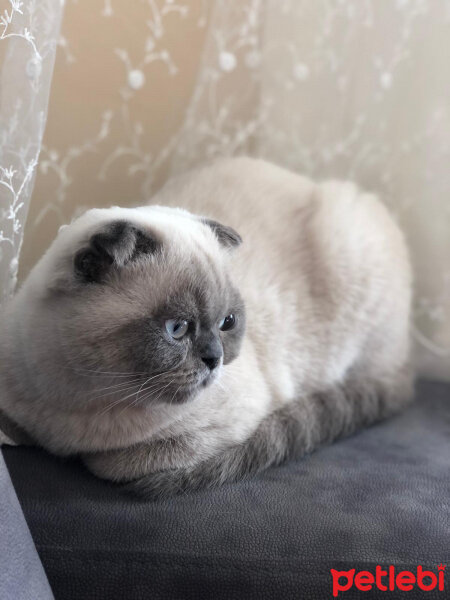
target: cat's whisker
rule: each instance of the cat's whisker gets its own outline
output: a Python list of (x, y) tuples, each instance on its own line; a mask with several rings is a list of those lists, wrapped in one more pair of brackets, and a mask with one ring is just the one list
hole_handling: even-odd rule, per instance
[(87, 376), (100, 376), (123, 377), (129, 377), (138, 375), (142, 376), (148, 374), (145, 372), (132, 371), (130, 372), (108, 371), (104, 371), (91, 369), (87, 369), (80, 367), (75, 368), (73, 367), (65, 366), (65, 368), (73, 372), (81, 374)]
[[(90, 398), (90, 401), (101, 400), (99, 399), (106, 398), (110, 396), (114, 397), (118, 395), (116, 394), (122, 393), (122, 394), (131, 390), (139, 385), (139, 381), (135, 383), (118, 389), (108, 391), (98, 395)], [(137, 392), (132, 392), (135, 393)]]
[[(94, 400), (103, 398), (107, 396), (121, 394), (129, 392), (127, 395), (118, 398), (111, 403), (99, 414), (103, 414), (123, 402), (136, 395), (136, 398), (131, 402), (130, 406), (134, 406), (141, 401), (143, 402), (152, 397), (156, 400), (161, 398), (165, 389), (174, 383), (175, 379), (171, 378), (168, 382), (163, 379), (177, 368), (176, 366), (168, 370), (149, 377), (142, 382), (142, 377), (136, 376), (132, 379), (130, 375), (127, 381), (123, 381), (92, 391), (105, 392), (94, 397)], [(224, 392), (228, 389), (220, 379), (214, 381)], [(182, 383), (172, 396), (170, 403), (172, 402), (182, 385)], [(235, 380), (233, 375), (230, 380)], [(139, 389), (135, 390), (136, 386)]]
[(173, 401), (176, 396), (176, 395), (181, 388), (182, 387), (182, 383), (176, 390), (172, 396), (169, 402), (169, 404), (172, 404)]
[[(99, 388), (97, 391), (107, 390), (109, 389), (118, 388), (121, 386), (125, 386), (132, 383), (135, 385), (139, 385), (139, 384), (142, 380), (142, 376), (140, 376), (133, 379), (131, 379), (131, 378), (127, 381), (117, 383), (103, 388)], [(151, 377), (145, 380), (144, 381), (141, 385), (143, 386), (144, 385), (151, 380), (163, 375), (164, 374), (160, 374)]]
[[(153, 380), (162, 378), (177, 368), (176, 366), (164, 372), (159, 373), (148, 378), (141, 383), (142, 377), (140, 376), (131, 379), (131, 375), (127, 381), (119, 382), (110, 386), (92, 391), (105, 391), (105, 393), (98, 395), (91, 399), (95, 400), (110, 395), (114, 395), (118, 393), (123, 393), (133, 389), (135, 387), (140, 386), (138, 390), (132, 392), (126, 396), (119, 399), (117, 403), (124, 401), (136, 394), (137, 398), (141, 392), (149, 390), (153, 387), (158, 390), (158, 388), (161, 383)], [(152, 385), (145, 387), (150, 381), (154, 381)], [(113, 403), (112, 405), (109, 405), (108, 410), (117, 404)]]
[(136, 406), (139, 402), (140, 401), (138, 395), (139, 391), (136, 395), (136, 398), (133, 400), (118, 413), (117, 417), (121, 417), (119, 416), (128, 408), (132, 408)]
[[(110, 404), (102, 411), (97, 414), (102, 415), (107, 412), (114, 407), (136, 394), (137, 396), (138, 391), (134, 391), (123, 397), (117, 399)], [(135, 387), (140, 384), (137, 383), (133, 385), (113, 392), (109, 392), (101, 395), (96, 398), (96, 399), (120, 392), (124, 393)], [(159, 384), (155, 384), (154, 388), (159, 392)], [(149, 386), (145, 391), (146, 391), (154, 386)]]
[[(174, 380), (171, 380), (170, 382), (165, 385), (163, 385), (158, 388), (150, 390), (145, 396), (145, 400), (152, 398), (153, 400), (157, 400), (161, 397), (164, 390), (172, 384)], [(140, 400), (143, 401), (144, 397)]]
[(111, 391), (110, 393), (114, 393), (114, 389), (118, 391), (124, 388), (125, 387), (133, 385), (138, 385), (142, 378), (138, 377), (133, 380), (130, 380), (118, 383), (108, 386), (100, 388), (95, 388), (88, 393), (100, 392), (108, 390), (112, 390)]
[(120, 397), (118, 400), (116, 400), (108, 405), (105, 409), (97, 413), (97, 416), (101, 416), (105, 414), (111, 410), (113, 408), (119, 404), (123, 401)]
[(172, 379), (167, 385), (162, 388), (160, 393), (159, 393), (157, 397), (154, 398), (155, 401), (160, 399), (165, 389), (166, 389), (175, 382), (175, 379)]
[[(138, 394), (138, 391), (134, 391), (125, 396), (117, 399), (111, 403), (102, 411), (97, 414), (101, 416), (116, 406), (127, 400), (133, 396)], [(135, 387), (140, 384), (136, 383), (130, 387), (123, 389), (117, 391), (124, 392)], [(98, 397), (100, 398), (109, 395), (111, 392), (104, 394)], [(158, 392), (160, 388), (158, 384), (154, 384), (156, 389)], [(130, 404), (133, 405), (137, 404), (137, 399)], [(146, 390), (151, 388), (154, 386), (150, 386)], [(113, 392), (114, 394), (118, 392)], [(148, 395), (150, 396), (152, 392)]]
[(137, 396), (139, 396), (139, 394), (147, 384), (149, 382), (154, 379), (163, 376), (177, 368), (175, 367), (173, 367), (173, 368), (169, 370), (159, 374), (157, 374), (147, 379), (141, 386), (137, 393)]
[[(136, 394), (136, 396), (139, 392), (139, 389), (137, 392), (133, 392), (122, 398), (122, 401), (124, 401)], [(173, 380), (172, 380), (164, 387), (168, 387), (171, 384)], [(147, 390), (154, 386), (152, 385), (145, 389)], [(156, 383), (153, 385), (156, 387), (160, 384)], [(162, 375), (167, 373), (162, 373), (164, 374), (159, 374)], [(158, 376), (153, 376), (156, 377)]]
[(154, 388), (149, 391), (149, 389), (145, 390), (147, 392), (145, 396), (141, 398), (141, 401), (145, 401), (153, 396), (156, 396), (152, 399), (157, 400), (161, 397), (163, 391), (173, 383), (174, 383), (175, 379), (171, 379), (167, 384), (155, 389)]
[[(124, 397), (120, 397), (111, 403), (106, 406), (104, 410), (99, 412), (98, 415), (102, 415), (104, 414), (119, 404), (120, 404), (137, 393), (137, 391), (134, 391)], [(136, 383), (132, 385), (123, 389), (118, 390), (104, 394), (97, 397), (99, 398), (104, 397), (111, 394), (115, 394), (119, 392), (126, 392), (130, 389), (140, 384)]]

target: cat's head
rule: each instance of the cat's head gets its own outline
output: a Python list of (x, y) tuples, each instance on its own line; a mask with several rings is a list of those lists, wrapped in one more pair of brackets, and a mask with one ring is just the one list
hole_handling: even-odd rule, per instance
[[(194, 398), (198, 392), (214, 382), (223, 367), (238, 355), (245, 327), (245, 313), (242, 298), (234, 285), (230, 258), (241, 241), (240, 236), (231, 228), (211, 220), (195, 216), (183, 210), (160, 207), (145, 207), (137, 209), (116, 208), (90, 211), (62, 230), (50, 249), (30, 275), (21, 292), (22, 312), (27, 339), (27, 362), (35, 372), (35, 385), (48, 388), (48, 402), (73, 402), (72, 398), (105, 406), (112, 403), (179, 403)], [(68, 397), (61, 401), (65, 389)]]

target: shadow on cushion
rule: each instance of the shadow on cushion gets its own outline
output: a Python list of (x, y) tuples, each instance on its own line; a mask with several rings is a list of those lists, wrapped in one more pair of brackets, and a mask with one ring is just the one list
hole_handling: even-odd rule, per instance
[[(301, 461), (269, 470), (251, 481), (225, 486), (221, 489), (190, 494), (164, 501), (146, 503), (124, 495), (119, 488), (91, 476), (78, 461), (63, 461), (32, 448), (5, 448), (4, 456), (56, 599), (188, 599), (213, 598), (217, 600), (281, 598), (332, 599), (332, 581), (330, 570), (374, 570), (377, 564), (415, 570), (419, 564), (434, 571), (442, 561), (450, 572), (450, 385), (422, 381), (417, 388), (417, 399), (403, 414), (319, 451)], [(339, 595), (343, 598), (390, 598), (390, 594), (375, 591), (363, 593), (353, 589)], [(407, 599), (443, 597), (438, 593), (412, 590)], [(446, 587), (450, 595), (450, 583), (447, 572)]]

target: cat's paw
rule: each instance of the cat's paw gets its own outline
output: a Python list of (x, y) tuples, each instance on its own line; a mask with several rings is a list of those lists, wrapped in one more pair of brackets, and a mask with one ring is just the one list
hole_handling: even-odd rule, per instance
[(149, 474), (141, 478), (123, 484), (122, 489), (136, 498), (144, 500), (159, 500), (167, 498), (208, 487), (207, 482), (198, 477), (193, 471), (189, 471), (185, 469), (173, 469)]

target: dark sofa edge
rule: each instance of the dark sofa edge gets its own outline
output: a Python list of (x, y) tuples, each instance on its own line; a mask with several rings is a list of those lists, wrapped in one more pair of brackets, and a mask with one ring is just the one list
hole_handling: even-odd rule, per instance
[(0, 451), (0, 593), (0, 597), (4, 600), (52, 600), (53, 596), (43, 567), (37, 552), (15, 491), (2, 454)]

